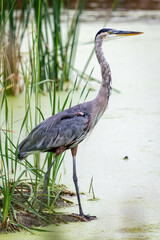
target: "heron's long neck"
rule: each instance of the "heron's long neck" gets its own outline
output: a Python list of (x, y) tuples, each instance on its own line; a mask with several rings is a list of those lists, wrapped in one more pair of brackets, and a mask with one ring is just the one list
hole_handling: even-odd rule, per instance
[(95, 40), (95, 52), (99, 63), (101, 68), (102, 80), (101, 86), (98, 94), (95, 100), (98, 105), (101, 105), (101, 109), (102, 113), (102, 115), (107, 105), (109, 99), (111, 87), (111, 74), (110, 67), (105, 58), (102, 49), (102, 44), (103, 40), (100, 38), (99, 38)]

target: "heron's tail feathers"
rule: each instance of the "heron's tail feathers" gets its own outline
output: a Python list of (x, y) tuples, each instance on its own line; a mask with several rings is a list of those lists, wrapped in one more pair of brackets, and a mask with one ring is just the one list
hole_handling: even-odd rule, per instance
[(20, 161), (25, 159), (28, 155), (28, 154), (24, 152), (25, 153), (18, 153), (18, 160), (20, 160)]
[(21, 142), (18, 147), (18, 159), (21, 160), (25, 159), (28, 155), (34, 154), (39, 152), (39, 151), (36, 147), (34, 142), (31, 141), (30, 136), (29, 136)]
[(19, 144), (18, 149), (18, 160), (22, 160), (26, 158), (29, 154), (26, 150), (28, 146), (28, 139), (27, 138), (25, 139)]

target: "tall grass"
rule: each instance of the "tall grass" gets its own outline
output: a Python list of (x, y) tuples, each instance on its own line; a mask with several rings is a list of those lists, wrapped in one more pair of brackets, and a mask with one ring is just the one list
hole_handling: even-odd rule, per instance
[[(40, 79), (42, 80), (47, 78), (55, 80), (57, 89), (62, 90), (63, 88), (63, 83), (70, 80), (70, 73), (72, 70), (70, 66), (73, 66), (74, 58), (76, 54), (77, 46), (77, 42), (79, 23), (80, 16), (84, 7), (85, 0), (77, 0), (76, 5), (72, 19), (69, 22), (69, 26), (66, 32), (63, 26), (61, 19), (62, 13), (64, 12), (63, 5), (63, 1), (51, 1), (52, 4), (49, 8), (48, 1), (45, 0), (41, 5), (40, 13), (38, 10), (38, 5), (36, 1), (34, 3), (35, 17), (35, 21), (38, 28), (38, 19), (40, 14), (39, 32), (38, 41), (39, 41), (40, 65)], [(44, 84), (39, 86), (44, 90)], [(68, 21), (68, 17), (66, 14), (66, 21)], [(65, 35), (65, 38), (62, 36)]]
[[(7, 89), (7, 94), (18, 95), (23, 89), (20, 63), (23, 57), (20, 51), (23, 42), (24, 36), (27, 36), (27, 27), (31, 28), (30, 23), (33, 18), (36, 24), (37, 37), (36, 42), (39, 49), (39, 79), (43, 83), (38, 87), (42, 90), (49, 90), (48, 83), (42, 81), (46, 79), (51, 79), (55, 81), (57, 90), (62, 90), (64, 82), (69, 82), (71, 77), (71, 72), (73, 71), (74, 59), (76, 54), (78, 38), (79, 20), (86, 0), (77, 0), (75, 10), (72, 18), (68, 21), (69, 17), (65, 13), (68, 29), (64, 29), (61, 18), (64, 14), (63, 1), (51, 1), (51, 6), (49, 6), (47, 0), (32, 0), (28, 2), (27, 0), (22, 1), (22, 7), (20, 11), (16, 9), (16, 0), (12, 1), (12, 0), (7, 1), (1, 0), (0, 23), (0, 45), (3, 46), (0, 67), (3, 69), (1, 79), (1, 83), (2, 87)], [(30, 58), (29, 64), (32, 68), (32, 62)], [(32, 8), (35, 12), (31, 11)]]
[[(0, 132), (0, 154), (1, 158), (0, 179), (0, 190), (2, 202), (2, 207), (3, 205), (2, 211), (0, 208), (0, 220), (2, 221), (2, 225), (5, 229), (7, 226), (9, 217), (12, 221), (14, 218), (14, 213), (15, 213), (13, 205), (12, 205), (14, 201), (14, 192), (20, 180), (24, 174), (25, 171), (22, 171), (16, 179), (17, 162), (17, 158), (14, 156), (13, 147), (16, 148), (14, 144), (13, 143), (13, 135), (9, 134), (12, 133), (12, 125), (13, 124), (9, 125), (8, 116), (8, 110), (9, 112), (8, 105), (6, 96), (6, 92), (4, 90), (3, 95), (1, 100), (0, 111), (0, 127), (1, 125)], [(13, 173), (13, 177), (11, 180), (11, 173)], [(2, 117), (2, 112), (6, 116)], [(11, 120), (12, 122), (12, 117), (13, 115), (11, 113)], [(3, 118), (4, 120), (5, 121), (1, 122)], [(2, 129), (2, 125), (3, 127), (5, 129)]]
[(7, 1), (1, 0), (0, 23), (0, 34), (1, 56), (1, 62), (0, 67), (2, 70), (3, 74), (1, 77), (1, 81), (2, 87), (6, 89), (8, 94), (16, 95), (23, 90), (23, 86), (21, 86), (20, 81), (20, 60), (21, 56), (20, 53), (20, 49), (25, 32), (28, 24), (31, 8), (26, 8), (27, 4), (27, 0), (22, 1), (22, 9), (20, 12), (15, 10), (14, 6), (16, 1), (9, 0)]
[[(41, 191), (45, 172), (53, 160), (54, 155), (50, 153), (47, 153), (42, 164), (40, 154), (34, 156), (33, 164), (26, 160), (18, 163), (17, 154), (16, 150), (19, 142), (22, 140), (21, 134), (26, 135), (41, 121), (45, 118), (41, 106), (41, 95), (39, 91), (39, 88), (42, 83), (40, 82), (39, 65), (39, 51), (36, 32), (34, 30), (34, 22), (32, 22), (32, 50), (30, 53), (30, 59), (32, 59), (32, 82), (29, 81), (30, 72), (27, 67), (22, 64), (22, 73), (26, 83), (24, 98), (25, 96), (25, 114), (20, 126), (18, 135), (17, 137), (14, 131), (14, 119), (15, 119), (13, 107), (8, 105), (7, 94), (7, 90), (3, 88), (0, 104), (0, 155), (1, 159), (0, 182), (0, 192), (3, 199), (3, 209), (0, 209), (0, 219), (4, 227), (7, 227), (9, 221), (13, 225), (16, 220), (16, 209), (15, 204), (19, 206), (23, 209), (33, 213), (41, 217), (37, 211), (37, 207), (39, 203), (38, 191)], [(56, 82), (47, 79), (43, 81), (47, 83), (49, 87), (48, 102), (48, 108), (50, 108), (51, 115), (63, 110), (67, 107), (71, 107), (74, 93), (78, 79), (77, 76), (73, 89), (69, 91), (64, 100), (62, 102), (61, 95), (56, 92)], [(56, 180), (62, 163), (64, 159), (64, 154), (58, 157), (50, 174), (49, 180), (47, 184), (48, 190), (48, 196), (51, 196), (50, 191), (55, 189)], [(26, 196), (23, 192), (19, 193), (25, 202), (20, 201), (15, 197), (15, 193), (18, 191), (19, 182), (23, 182), (27, 180), (28, 178), (33, 192)], [(52, 212), (55, 201), (59, 195), (59, 191), (54, 197), (52, 195), (52, 201), (48, 200), (49, 204), (45, 205)], [(86, 84), (80, 95), (80, 98), (84, 97), (86, 86)], [(34, 97), (34, 108), (32, 105), (33, 99)], [(86, 96), (89, 95), (87, 91)]]
[[(50, 165), (55, 155), (49, 153), (46, 154), (43, 164), (41, 162), (41, 154), (34, 155), (34, 159), (33, 164), (26, 160), (18, 163), (17, 154), (17, 148), (18, 144), (22, 138), (21, 135), (26, 135), (41, 121), (45, 118), (42, 111), (41, 104), (40, 86), (46, 82), (49, 90), (48, 99), (48, 106), (50, 109), (52, 115), (63, 110), (67, 107), (71, 107), (74, 92), (78, 81), (78, 76), (75, 82), (73, 89), (69, 91), (63, 102), (59, 93), (57, 93), (56, 88), (57, 88), (55, 80), (47, 79), (40, 81), (40, 56), (38, 36), (39, 35), (40, 27), (35, 32), (35, 24), (32, 20), (32, 43), (31, 41), (32, 48), (30, 48), (29, 55), (31, 66), (31, 71), (30, 66), (26, 65), (21, 61), (22, 74), (26, 84), (25, 87), (25, 114), (17, 137), (15, 137), (13, 119), (15, 118), (13, 108), (8, 106), (7, 93), (8, 95), (7, 88), (3, 88), (0, 104), (0, 155), (1, 159), (0, 182), (1, 182), (0, 187), (1, 196), (3, 200), (3, 207), (0, 211), (0, 219), (4, 228), (8, 228), (8, 221), (12, 226), (16, 221), (16, 205), (20, 206), (23, 210), (31, 212), (42, 218), (37, 211), (39, 203), (39, 198), (38, 193), (41, 191), (44, 179), (44, 175), (46, 170)], [(44, 204), (45, 207), (49, 208), (49, 211), (53, 211), (54, 204), (59, 194), (60, 190), (52, 197), (52, 201), (50, 201), (51, 194), (49, 193), (56, 188), (56, 180), (61, 166), (64, 159), (64, 154), (58, 157), (50, 174), (49, 180), (47, 184), (48, 194), (48, 205)], [(33, 191), (26, 195), (23, 191), (19, 193), (19, 182), (25, 182), (28, 178), (31, 190)], [(84, 95), (86, 87), (86, 84), (80, 95), (80, 98), (85, 97)], [(23, 201), (16, 198), (16, 192), (18, 192), (23, 200)], [(40, 15), (40, 0), (39, 2), (39, 17)], [(34, 97), (34, 107), (31, 105)], [(29, 80), (32, 75), (31, 81)], [(8, 117), (10, 114), (10, 120)]]
[[(8, 106), (8, 101), (6, 95), (6, 91), (4, 90), (2, 95), (0, 107), (0, 155), (1, 159), (0, 178), (0, 196), (3, 200), (3, 207), (0, 211), (0, 220), (3, 226), (7, 228), (8, 226), (8, 222), (13, 225), (16, 220), (17, 205), (22, 209), (33, 213), (42, 218), (37, 211), (39, 202), (38, 192), (41, 192), (42, 187), (44, 179), (44, 175), (46, 170), (51, 163), (54, 155), (50, 153), (47, 153), (45, 159), (44, 157), (44, 162), (40, 163), (40, 158), (42, 161), (40, 154), (34, 156), (34, 161), (32, 165), (30, 161), (26, 160), (18, 163), (17, 154), (17, 148), (18, 144), (22, 138), (21, 135), (27, 133), (32, 129), (35, 124), (35, 120), (38, 113), (44, 120), (44, 116), (41, 109), (36, 106), (36, 100), (35, 103), (35, 114), (33, 114), (33, 106), (31, 109), (31, 102), (33, 98), (36, 98), (36, 93), (39, 94), (38, 92), (30, 88), (29, 90), (26, 90), (25, 102), (26, 110), (25, 116), (21, 122), (21, 127), (19, 128), (19, 132), (17, 136), (15, 136), (13, 119), (16, 119), (13, 115), (13, 108)], [(56, 188), (56, 192), (57, 192), (56, 181), (57, 177), (65, 155), (63, 155), (58, 157), (56, 161), (50, 174), (50, 177), (47, 185), (48, 191), (48, 205), (44, 204), (45, 207), (49, 208), (49, 211), (52, 211), (55, 202), (60, 192), (60, 190), (54, 195), (50, 194), (50, 191), (54, 191)], [(57, 95), (56, 91), (51, 91), (48, 97), (48, 103), (50, 103), (50, 108), (52, 113), (63, 110), (68, 106), (72, 106), (72, 101), (74, 90), (75, 92), (76, 84), (75, 82), (74, 88), (70, 91), (68, 93), (64, 101), (62, 101), (60, 95)], [(29, 185), (32, 191), (26, 195), (22, 190), (21, 194), (18, 187), (20, 182), (24, 183), (29, 181)], [(80, 98), (86, 98), (89, 92), (85, 91), (86, 85), (80, 94)], [(15, 192), (19, 193), (22, 200), (21, 201), (17, 198)], [(34, 88), (37, 88), (38, 84), (35, 84)], [(49, 200), (51, 195), (52, 195), (52, 201)], [(57, 108), (57, 102), (59, 103)], [(25, 176), (26, 172), (28, 174)], [(27, 73), (26, 76), (27, 79)]]

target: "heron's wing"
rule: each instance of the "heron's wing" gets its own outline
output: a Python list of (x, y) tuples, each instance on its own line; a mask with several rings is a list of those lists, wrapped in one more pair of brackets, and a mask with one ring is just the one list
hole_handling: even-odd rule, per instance
[(47, 150), (56, 148), (61, 146), (65, 146), (69, 145), (74, 141), (78, 140), (83, 135), (86, 130), (88, 126), (89, 120), (89, 115), (85, 113), (81, 112), (76, 112), (69, 114), (67, 112), (63, 112), (63, 114), (56, 115), (49, 118), (45, 120), (32, 130), (28, 137), (19, 145), (19, 152), (26, 152), (43, 151), (47, 151)]

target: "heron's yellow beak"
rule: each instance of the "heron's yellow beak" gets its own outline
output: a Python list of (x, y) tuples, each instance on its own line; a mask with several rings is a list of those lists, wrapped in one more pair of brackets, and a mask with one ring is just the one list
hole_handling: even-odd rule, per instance
[(115, 35), (120, 36), (130, 36), (142, 34), (144, 33), (142, 32), (128, 31), (122, 31), (116, 30), (114, 33)]

